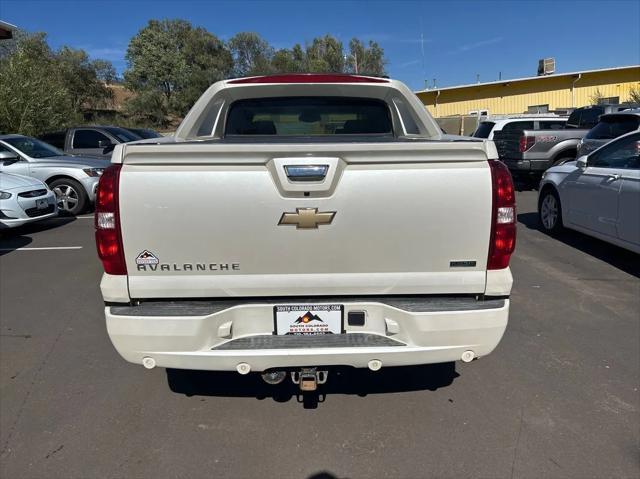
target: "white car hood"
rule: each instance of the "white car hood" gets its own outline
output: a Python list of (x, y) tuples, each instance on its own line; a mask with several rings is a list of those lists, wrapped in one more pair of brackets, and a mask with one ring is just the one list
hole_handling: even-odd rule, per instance
[(41, 188), (46, 188), (46, 185), (41, 181), (31, 177), (21, 175), (2, 173), (0, 173), (0, 190), (10, 190), (20, 188), (30, 187)]

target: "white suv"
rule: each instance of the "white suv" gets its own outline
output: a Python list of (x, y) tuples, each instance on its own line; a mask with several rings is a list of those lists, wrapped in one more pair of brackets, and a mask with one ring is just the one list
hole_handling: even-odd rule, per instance
[(522, 117), (502, 119), (488, 119), (481, 122), (475, 131), (472, 136), (478, 138), (484, 138), (489, 140), (493, 140), (495, 132), (505, 130), (543, 130), (562, 129), (567, 120), (566, 117), (549, 116), (547, 117)]

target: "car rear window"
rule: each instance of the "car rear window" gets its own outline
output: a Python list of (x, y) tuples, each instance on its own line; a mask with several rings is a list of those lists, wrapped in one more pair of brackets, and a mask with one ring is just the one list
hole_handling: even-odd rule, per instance
[(635, 130), (639, 128), (640, 124), (640, 117), (636, 117), (631, 115), (622, 115), (618, 116), (602, 117), (599, 123), (586, 134), (585, 139), (613, 139)]
[(225, 136), (252, 135), (291, 136), (355, 135), (393, 135), (391, 116), (388, 105), (383, 101), (375, 99), (336, 97), (278, 97), (238, 100), (231, 104), (227, 117)]
[(495, 124), (494, 122), (486, 121), (485, 122), (481, 122), (472, 136), (474, 137), (481, 138), (488, 138), (489, 135), (493, 128)]

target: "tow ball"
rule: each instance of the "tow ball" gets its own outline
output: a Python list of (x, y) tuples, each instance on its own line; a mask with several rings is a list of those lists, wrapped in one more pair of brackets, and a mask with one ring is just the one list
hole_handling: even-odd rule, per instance
[(316, 391), (318, 384), (325, 384), (328, 378), (328, 371), (324, 370), (319, 370), (316, 368), (303, 368), (299, 371), (291, 371), (291, 378), (293, 383), (299, 385), (301, 391), (306, 392)]

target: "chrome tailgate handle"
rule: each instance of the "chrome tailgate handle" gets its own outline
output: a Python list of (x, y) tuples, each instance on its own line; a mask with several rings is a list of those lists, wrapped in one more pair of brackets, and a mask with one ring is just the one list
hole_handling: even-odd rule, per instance
[(284, 167), (287, 178), (291, 181), (323, 181), (326, 177), (329, 165), (285, 165)]

